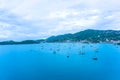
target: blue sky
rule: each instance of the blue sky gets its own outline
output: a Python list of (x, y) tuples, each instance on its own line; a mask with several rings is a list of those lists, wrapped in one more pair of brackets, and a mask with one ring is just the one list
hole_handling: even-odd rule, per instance
[(82, 30), (89, 29), (97, 29), (108, 30), (106, 29), (120, 30), (120, 1), (118, 0), (0, 0), (0, 39), (1, 41), (6, 40), (20, 40), (33, 39), (37, 39), (46, 38), (53, 35), (56, 35), (68, 33), (74, 33)]

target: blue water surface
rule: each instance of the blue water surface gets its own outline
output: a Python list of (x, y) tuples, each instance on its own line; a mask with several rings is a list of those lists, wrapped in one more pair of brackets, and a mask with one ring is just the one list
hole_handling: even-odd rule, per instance
[[(42, 43), (40, 44), (18, 45), (1, 45), (0, 48), (0, 80), (120, 80), (120, 46), (115, 46), (117, 45), (103, 43), (99, 44), (93, 44), (73, 43)], [(85, 54), (81, 54), (81, 52), (83, 53)]]

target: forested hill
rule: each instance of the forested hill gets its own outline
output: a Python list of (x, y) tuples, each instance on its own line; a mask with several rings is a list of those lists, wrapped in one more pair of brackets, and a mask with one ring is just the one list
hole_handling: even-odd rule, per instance
[(50, 37), (47, 39), (45, 40), (48, 42), (81, 42), (79, 41), (84, 42), (94, 42), (92, 43), (101, 42), (115, 42), (120, 40), (120, 29), (119, 31), (115, 30), (95, 30), (89, 29), (87, 30), (82, 31), (72, 34), (67, 34), (55, 36)]
[(49, 42), (55, 43), (53, 42), (78, 42), (93, 43), (108, 42), (112, 43), (116, 43), (120, 45), (120, 30), (95, 30), (90, 29), (82, 31), (72, 34), (67, 34), (55, 36), (52, 36), (46, 39), (32, 40), (26, 40), (18, 42), (14, 41), (10, 40), (12, 41), (6, 41), (0, 42), (0, 45), (7, 45), (22, 44), (37, 44), (46, 42), (50, 43)]

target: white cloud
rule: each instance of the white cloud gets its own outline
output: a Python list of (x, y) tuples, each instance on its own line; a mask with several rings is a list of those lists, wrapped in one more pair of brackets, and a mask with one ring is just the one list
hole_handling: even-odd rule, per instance
[(3, 39), (12, 39), (16, 40), (25, 39), (36, 39), (50, 37), (48, 36), (61, 34), (68, 33), (73, 33), (82, 30), (90, 28), (99, 29), (120, 29), (120, 8), (119, 10), (120, 5), (120, 1), (116, 0), (0, 0), (0, 38)]

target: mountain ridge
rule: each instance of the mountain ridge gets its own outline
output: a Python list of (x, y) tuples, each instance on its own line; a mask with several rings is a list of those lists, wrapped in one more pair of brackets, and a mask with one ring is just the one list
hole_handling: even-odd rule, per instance
[(92, 43), (98, 43), (103, 42), (116, 43), (120, 43), (120, 30), (98, 30), (92, 29), (88, 29), (86, 30), (74, 33), (73, 34), (71, 33), (61, 35), (53, 36), (49, 37), (45, 39), (33, 40), (26, 40), (18, 42), (14, 41), (6, 41), (0, 42), (0, 45), (6, 45), (21, 44), (37, 44), (46, 42), (50, 43), (59, 42), (77, 42)]
[(119, 41), (120, 39), (120, 30), (98, 30), (88, 29), (83, 31), (82, 31), (72, 34), (66, 34), (62, 35), (54, 36), (47, 38), (47, 42), (63, 42), (67, 41), (72, 42), (86, 42), (84, 41), (89, 42), (95, 42), (93, 43), (102, 42), (106, 42), (115, 41)]

